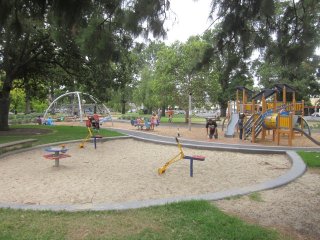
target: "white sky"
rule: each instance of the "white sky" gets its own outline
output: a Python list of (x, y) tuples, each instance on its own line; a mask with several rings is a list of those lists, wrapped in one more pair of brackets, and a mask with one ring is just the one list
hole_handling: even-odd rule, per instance
[(170, 44), (176, 41), (185, 42), (190, 36), (195, 35), (201, 34), (210, 26), (211, 22), (208, 18), (210, 11), (210, 5), (212, 0), (196, 0), (198, 1), (190, 0), (171, 0), (170, 3), (171, 3), (170, 7), (173, 13), (170, 14), (170, 21), (165, 22), (165, 28), (168, 28), (167, 35), (167, 39), (164, 39), (166, 43)]

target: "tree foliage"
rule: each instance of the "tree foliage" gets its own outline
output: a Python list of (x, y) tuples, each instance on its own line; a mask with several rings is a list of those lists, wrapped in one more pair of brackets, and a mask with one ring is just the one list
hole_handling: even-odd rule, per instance
[(170, 46), (166, 46), (162, 44), (156, 44), (152, 43), (145, 51), (147, 60), (141, 72), (141, 78), (135, 91), (135, 99), (139, 99), (140, 103), (142, 103), (149, 109), (156, 109), (160, 107), (164, 110), (169, 106), (178, 106), (183, 109), (188, 113), (188, 102), (189, 94), (192, 94), (192, 99), (193, 107), (201, 107), (208, 103), (209, 105), (216, 103), (219, 88), (212, 86), (217, 86), (216, 82), (215, 73), (209, 69), (199, 69), (199, 63), (201, 62), (203, 54), (208, 44), (198, 37), (192, 37), (185, 43), (176, 42)]
[[(97, 80), (99, 87), (112, 85), (115, 76), (125, 82), (129, 77), (120, 77), (123, 59), (130, 50), (132, 38), (140, 34), (147, 35), (151, 32), (155, 37), (165, 33), (162, 26), (169, 4), (168, 0), (149, 1), (145, 0), (132, 0), (92, 1), (88, 0), (80, 1), (65, 1), (59, 0), (39, 1), (21, 1), (9, 0), (0, 2), (0, 70), (6, 77), (1, 78), (0, 101), (0, 130), (8, 130), (8, 116), (10, 101), (10, 92), (14, 87), (13, 83), (15, 79), (29, 79), (24, 77), (31, 74), (40, 76), (44, 79), (54, 69), (60, 68), (73, 77), (64, 80), (71, 81), (70, 85), (76, 82), (86, 84), (95, 77), (100, 76)], [(107, 73), (105, 69), (115, 70), (115, 75)], [(37, 82), (42, 78), (34, 78)]]
[[(319, 12), (320, 2), (316, 0), (285, 1), (275, 0), (248, 0), (240, 1), (212, 0), (212, 11), (217, 13), (217, 23), (214, 29), (205, 33), (204, 37), (211, 45), (205, 53), (202, 63), (204, 66), (211, 65), (215, 66), (219, 73), (219, 82), (222, 89), (222, 93), (219, 97), (219, 101), (222, 108), (226, 105), (226, 101), (233, 95), (234, 89), (237, 85), (241, 85), (251, 88), (253, 83), (250, 73), (254, 74), (262, 87), (269, 87), (275, 83), (286, 83), (300, 90), (303, 96), (319, 94), (319, 87), (316, 75), (316, 71), (318, 67), (318, 59), (314, 54), (316, 47), (319, 46)], [(258, 50), (260, 54), (259, 61), (252, 62), (251, 56), (254, 50)], [(309, 91), (311, 87), (315, 87), (316, 90)]]
[[(261, 78), (261, 84), (265, 87), (269, 87), (278, 82), (286, 83), (296, 88), (300, 99), (308, 100), (309, 96), (320, 95), (320, 87), (316, 73), (319, 63), (319, 56), (315, 56), (315, 51), (320, 42), (320, 33), (319, 29), (320, 25), (319, 19), (320, 5), (320, 1), (291, 1), (275, 2), (277, 14), (273, 17), (270, 24), (274, 38), (269, 39), (262, 52), (262, 59), (259, 70)], [(272, 76), (265, 75), (267, 68)]]

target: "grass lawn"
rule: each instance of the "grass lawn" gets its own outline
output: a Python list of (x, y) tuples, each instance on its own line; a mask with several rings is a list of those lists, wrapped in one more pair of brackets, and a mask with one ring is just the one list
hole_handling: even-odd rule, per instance
[[(20, 140), (30, 138), (39, 140), (33, 145), (37, 145), (57, 142), (64, 141), (72, 140), (83, 139), (88, 135), (88, 131), (86, 127), (76, 126), (49, 126), (41, 125), (43, 126), (35, 125), (15, 125), (9, 127), (15, 129), (17, 128), (30, 129), (50, 130), (45, 134), (37, 134), (27, 135), (23, 134), (19, 135), (17, 130), (17, 134), (8, 134), (4, 136), (0, 136), (0, 143), (5, 143), (7, 142)], [(122, 134), (104, 129), (100, 129), (99, 134), (105, 137), (121, 136)]]
[(304, 161), (307, 165), (309, 167), (316, 168), (320, 168), (320, 152), (309, 152), (299, 151), (298, 154), (302, 157)]
[[(128, 113), (122, 116), (118, 116), (121, 117), (125, 116), (125, 119), (129, 119), (131, 118), (135, 119), (138, 117), (149, 118), (152, 116), (149, 114), (144, 114), (132, 113)], [(172, 120), (173, 123), (185, 123), (185, 114), (174, 114)], [(201, 123), (205, 124), (206, 123), (206, 119), (202, 117), (200, 117), (192, 116), (191, 122), (194, 123)], [(161, 122), (163, 123), (167, 123), (169, 119), (167, 116), (162, 116), (161, 118)]]
[(132, 240), (137, 239), (165, 239), (163, 240), (172, 239), (233, 239), (242, 240), (256, 239), (263, 240), (282, 239), (277, 232), (265, 229), (261, 227), (248, 224), (236, 218), (228, 216), (206, 201), (189, 201), (184, 202), (155, 207), (146, 208), (135, 210), (114, 211), (62, 212), (40, 211), (28, 211), (4, 209), (0, 209), (0, 239), (4, 239), (8, 240), (13, 239), (60, 239), (128, 239)]

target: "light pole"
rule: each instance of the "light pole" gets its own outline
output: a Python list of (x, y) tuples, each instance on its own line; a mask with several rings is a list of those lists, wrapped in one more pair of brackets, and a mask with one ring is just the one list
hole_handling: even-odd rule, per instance
[(191, 104), (192, 93), (189, 93), (189, 112), (188, 127), (189, 131), (191, 131), (191, 117), (192, 113)]

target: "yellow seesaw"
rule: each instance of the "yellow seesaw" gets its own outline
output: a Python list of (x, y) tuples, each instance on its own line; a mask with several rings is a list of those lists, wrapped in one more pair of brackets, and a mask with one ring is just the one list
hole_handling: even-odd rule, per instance
[(164, 164), (161, 168), (158, 168), (158, 174), (160, 175), (164, 173), (171, 164), (180, 160), (185, 159), (190, 160), (190, 177), (193, 177), (193, 160), (204, 161), (206, 157), (197, 155), (190, 156), (186, 156), (183, 151), (182, 146), (179, 141), (177, 137), (175, 138), (179, 149), (179, 153), (170, 160)]
[(87, 127), (88, 131), (88, 134), (85, 139), (84, 138), (80, 144), (80, 148), (84, 148), (85, 141), (86, 142), (90, 140), (93, 135), (92, 131), (90, 127)]
[[(84, 148), (85, 143), (91, 139), (92, 137), (95, 149), (97, 148), (96, 141), (97, 143), (97, 139), (101, 139), (102, 137), (101, 135), (93, 134), (92, 126), (93, 126), (91, 121), (90, 120), (89, 118), (87, 121), (86, 119), (86, 125), (88, 132), (88, 134), (85, 139), (83, 139), (80, 145), (80, 148)], [(94, 130), (98, 130), (99, 133), (99, 124), (97, 128), (97, 126), (94, 127)]]

